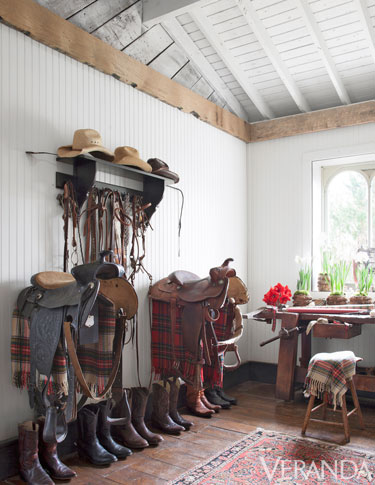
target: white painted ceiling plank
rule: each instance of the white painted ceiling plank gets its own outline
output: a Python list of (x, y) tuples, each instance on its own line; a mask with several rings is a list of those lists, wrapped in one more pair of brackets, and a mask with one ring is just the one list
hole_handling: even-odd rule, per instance
[(224, 62), (257, 108), (264, 117), (269, 118), (274, 118), (274, 114), (270, 107), (252, 84), (237, 62), (235, 58), (227, 48), (219, 36), (214, 30), (212, 25), (209, 20), (205, 16), (200, 8), (196, 7), (189, 12), (192, 18), (202, 32), (222, 58)]
[(180, 24), (177, 19), (170, 19), (163, 22), (162, 25), (168, 33), (185, 53), (190, 60), (195, 64), (199, 71), (203, 76), (211, 85), (220, 96), (224, 98), (226, 102), (238, 116), (246, 120), (247, 118), (247, 114), (230, 90), (212, 67), (205, 57)]
[(375, 63), (375, 31), (373, 26), (369, 15), (367, 10), (367, 6), (365, 0), (353, 0), (357, 8), (358, 12), (364, 32), (369, 43), (369, 47), (373, 58)]
[(269, 57), (275, 69), (284, 83), (290, 94), (300, 110), (306, 112), (310, 111), (310, 106), (302, 94), (296, 83), (290, 74), (287, 67), (281, 57), (278, 51), (274, 45), (267, 31), (260, 20), (256, 11), (253, 7), (250, 0), (237, 0), (239, 7), (260, 43), (262, 44), (264, 50)]

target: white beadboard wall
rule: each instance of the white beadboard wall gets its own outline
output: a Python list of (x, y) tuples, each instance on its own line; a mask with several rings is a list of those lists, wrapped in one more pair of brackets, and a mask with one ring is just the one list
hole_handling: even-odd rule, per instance
[[(308, 255), (311, 245), (311, 161), (365, 154), (375, 152), (374, 134), (375, 123), (357, 126), (261, 142), (248, 145), (248, 200), (249, 222), (248, 226), (249, 266), (248, 272), (249, 290), (252, 296), (251, 305), (254, 310), (263, 304), (262, 299), (270, 287), (279, 282), (290, 287), (295, 292), (298, 275), (298, 268), (294, 260), (296, 255), (303, 256)], [(375, 365), (374, 345), (375, 339), (375, 326), (363, 326), (362, 335), (350, 340), (313, 339), (313, 352), (346, 349), (353, 350), (358, 355), (364, 358), (364, 365)], [(261, 348), (259, 343), (273, 336), (270, 326), (254, 321), (249, 324), (249, 359), (254, 361), (269, 362), (277, 362), (279, 343), (275, 342)]]
[[(32, 274), (45, 270), (62, 270), (63, 238), (61, 212), (56, 200), (55, 170), (63, 167), (50, 155), (26, 156), (25, 150), (55, 152), (57, 147), (71, 142), (74, 130), (81, 128), (94, 128), (100, 132), (105, 146), (112, 149), (122, 145), (137, 147), (144, 160), (156, 156), (166, 161), (181, 177), (180, 187), (185, 192), (185, 205), (182, 224), (180, 259), (177, 250), (178, 217), (180, 200), (177, 192), (167, 188), (163, 200), (151, 222), (154, 230), (148, 233), (146, 265), (156, 281), (175, 269), (187, 269), (205, 277), (211, 267), (221, 264), (226, 257), (233, 257), (238, 274), (247, 282), (247, 202), (246, 144), (206, 124), (85, 65), (77, 62), (5, 26), (0, 24), (0, 228), (1, 282), (0, 305), (1, 324), (0, 387), (2, 391), (0, 402), (0, 440), (16, 436), (17, 423), (32, 416), (25, 391), (21, 392), (11, 385), (10, 355), (10, 324), (12, 309), (19, 291), (28, 284)], [(142, 385), (148, 385), (150, 365), (150, 343), (147, 294), (149, 280), (141, 275), (137, 281), (140, 309), (139, 314)], [(135, 355), (132, 347), (126, 346), (124, 353), (124, 385), (137, 385)], [(243, 361), (247, 360), (247, 337), (245, 333), (240, 345)], [(109, 182), (113, 180), (111, 174), (103, 174), (102, 179)]]

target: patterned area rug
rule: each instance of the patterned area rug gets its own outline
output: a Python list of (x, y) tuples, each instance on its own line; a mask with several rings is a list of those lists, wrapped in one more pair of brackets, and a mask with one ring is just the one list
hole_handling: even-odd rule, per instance
[(281, 484), (352, 484), (375, 484), (375, 455), (360, 451), (354, 451), (348, 448), (274, 432), (259, 429), (232, 445), (203, 464), (184, 474), (169, 484), (172, 485), (228, 485), (255, 484), (260, 485)]

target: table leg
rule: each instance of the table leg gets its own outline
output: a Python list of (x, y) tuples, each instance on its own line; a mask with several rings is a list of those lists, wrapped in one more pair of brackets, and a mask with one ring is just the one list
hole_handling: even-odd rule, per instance
[[(293, 332), (289, 338), (280, 338), (280, 340), (276, 386), (276, 390), (275, 394), (276, 398), (282, 399), (287, 401), (294, 399), (294, 381), (296, 362), (298, 343), (298, 332)], [(290, 329), (295, 328), (298, 324), (298, 314), (287, 314), (282, 316), (282, 328)]]
[(305, 331), (301, 334), (301, 352), (300, 363), (301, 367), (307, 369), (308, 367), (309, 362), (311, 358), (311, 332), (307, 335)]

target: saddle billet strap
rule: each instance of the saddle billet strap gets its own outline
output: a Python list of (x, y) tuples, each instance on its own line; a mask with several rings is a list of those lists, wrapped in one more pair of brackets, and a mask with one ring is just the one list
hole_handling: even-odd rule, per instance
[(118, 324), (116, 327), (117, 339), (115, 336), (115, 352), (114, 350), (115, 358), (111, 372), (104, 390), (96, 396), (91, 391), (83, 374), (81, 366), (78, 359), (71, 330), (71, 322), (67, 321), (64, 322), (64, 332), (67, 344), (68, 352), (71, 361), (77, 378), (84, 395), (94, 400), (99, 401), (110, 391), (116, 377), (121, 359), (123, 344), (123, 340), (125, 329), (125, 324), (126, 320), (125, 316), (120, 316), (118, 319)]

